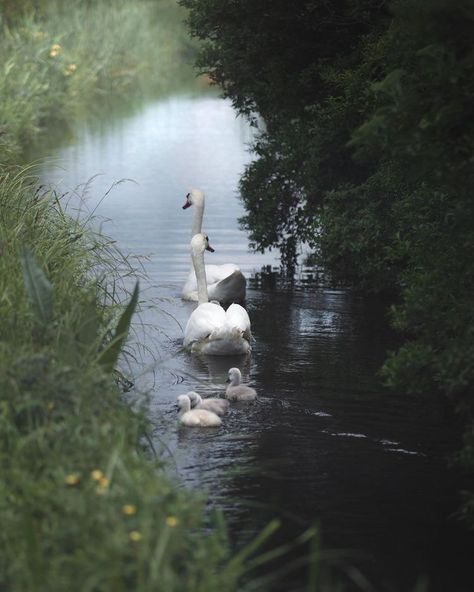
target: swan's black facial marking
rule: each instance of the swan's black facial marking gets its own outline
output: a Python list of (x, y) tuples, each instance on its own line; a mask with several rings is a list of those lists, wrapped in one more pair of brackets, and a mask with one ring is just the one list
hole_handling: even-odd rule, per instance
[(206, 250), (207, 250), (211, 252), (215, 252), (215, 250), (211, 247), (209, 243), (209, 239), (208, 236), (205, 236), (206, 244)]
[(190, 193), (187, 193), (186, 197), (186, 201), (185, 203), (182, 207), (182, 209), (186, 209), (192, 205), (191, 200), (190, 202), (190, 197), (191, 197)]

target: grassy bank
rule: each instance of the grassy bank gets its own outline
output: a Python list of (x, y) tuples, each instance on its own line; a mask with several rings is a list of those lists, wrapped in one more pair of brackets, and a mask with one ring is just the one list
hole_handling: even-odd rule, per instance
[(132, 310), (129, 295), (119, 302), (116, 289), (123, 273), (130, 273), (127, 263), (106, 238), (94, 234), (81, 223), (68, 217), (57, 194), (39, 186), (34, 171), (13, 166), (26, 144), (54, 118), (64, 122), (102, 99), (167, 87), (173, 74), (172, 62), (183, 48), (178, 10), (172, 1), (132, 2), (103, 0), (98, 2), (6, 2), (0, 10), (1, 22), (0, 52), (3, 58), (0, 68), (0, 165), (0, 190), (0, 514), (0, 589), (21, 591), (152, 590), (208, 592), (237, 589), (248, 550), (232, 554), (221, 515), (204, 511), (204, 497), (179, 488), (166, 474), (162, 464), (145, 445), (148, 424), (143, 414), (133, 412), (125, 402), (114, 368)]
[(109, 97), (120, 97), (125, 100), (133, 95), (160, 91), (169, 87), (183, 70), (183, 54), (189, 49), (182, 23), (182, 11), (173, 0), (165, 0), (128, 2), (124, 0), (101, 0), (91, 3), (84, 0), (73, 3), (52, 0), (33, 4), (29, 2), (7, 3), (0, 10), (0, 54), (3, 60), (0, 69), (0, 163), (15, 162), (23, 147), (54, 118), (65, 124), (79, 112), (92, 109)]
[[(130, 411), (102, 354), (123, 308), (111, 300), (114, 262), (107, 240), (90, 234), (82, 225), (65, 217), (54, 192), (39, 190), (25, 171), (4, 176), (0, 184), (0, 315), (2, 331), (0, 341), (0, 472), (0, 512), (3, 518), (0, 533), (0, 588), (6, 590), (128, 590), (204, 591), (236, 589), (243, 564), (237, 556), (232, 561), (222, 521), (204, 518), (203, 500), (174, 486), (163, 472), (161, 464), (139, 446), (147, 427), (144, 418)], [(42, 307), (37, 302), (46, 300), (42, 291), (49, 284), (53, 300)]]

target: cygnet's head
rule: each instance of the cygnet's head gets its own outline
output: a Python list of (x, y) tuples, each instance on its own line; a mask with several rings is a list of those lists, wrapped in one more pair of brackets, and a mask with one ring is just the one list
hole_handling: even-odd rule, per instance
[(191, 407), (191, 402), (189, 396), (186, 394), (182, 394), (184, 395), (179, 395), (177, 398), (177, 402), (178, 410), (186, 409), (190, 409)]
[(228, 378), (227, 382), (228, 382), (235, 386), (241, 383), (241, 372), (238, 368), (234, 367), (228, 371)]
[(193, 252), (202, 253), (206, 250), (211, 251), (209, 252), (214, 252), (214, 249), (210, 245), (208, 236), (201, 233), (197, 233), (199, 234), (194, 235), (191, 241), (191, 251)]
[(199, 404), (202, 400), (201, 396), (197, 393), (195, 391), (191, 391), (186, 394), (186, 396), (190, 399), (191, 403), (192, 408), (193, 407)]
[(186, 200), (181, 209), (186, 209), (193, 205), (204, 205), (204, 194), (201, 190), (197, 189), (192, 189), (186, 196)]

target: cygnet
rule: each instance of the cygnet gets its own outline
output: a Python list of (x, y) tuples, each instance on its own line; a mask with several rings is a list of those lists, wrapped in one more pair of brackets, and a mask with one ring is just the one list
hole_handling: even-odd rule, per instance
[(190, 398), (186, 395), (179, 395), (177, 398), (177, 402), (179, 409), (178, 418), (179, 416), (179, 422), (183, 425), (191, 427), (219, 427), (222, 423), (220, 417), (211, 411), (203, 409), (191, 409), (191, 403)]
[(222, 416), (226, 414), (229, 410), (230, 403), (226, 399), (214, 398), (210, 398), (204, 399), (197, 393), (193, 391), (186, 393), (191, 402), (191, 407), (197, 409), (202, 409), (211, 411), (217, 415)]
[(241, 371), (237, 368), (231, 368), (228, 373), (228, 382), (230, 383), (227, 387), (225, 397), (232, 401), (253, 401), (257, 396), (255, 389), (241, 384)]

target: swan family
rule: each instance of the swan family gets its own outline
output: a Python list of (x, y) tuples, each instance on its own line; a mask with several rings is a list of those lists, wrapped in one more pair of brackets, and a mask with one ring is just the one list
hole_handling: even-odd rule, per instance
[(194, 391), (190, 391), (177, 397), (177, 402), (179, 411), (178, 416), (180, 424), (190, 427), (218, 427), (223, 424), (221, 417), (228, 413), (230, 405), (229, 401), (252, 401), (256, 399), (257, 394), (254, 388), (241, 384), (241, 373), (238, 368), (232, 367), (228, 373), (228, 384), (225, 394), (225, 399), (217, 398), (209, 398), (203, 399), (199, 394)]
[[(202, 232), (202, 224), (205, 200), (203, 192), (198, 189), (193, 189), (187, 194), (183, 210), (193, 206), (194, 210), (192, 223), (191, 254), (192, 268), (183, 288), (181, 296), (184, 300), (197, 301), (197, 306), (192, 312), (185, 327), (183, 344), (191, 353), (215, 356), (224, 356), (248, 354), (251, 350), (251, 325), (249, 316), (245, 308), (239, 302), (245, 301), (246, 287), (246, 280), (239, 268), (235, 264), (213, 265), (206, 265), (204, 257), (206, 251), (213, 252), (208, 236)], [(225, 395), (226, 399), (204, 399), (194, 391), (178, 396), (179, 420), (181, 424), (189, 426), (214, 427), (221, 425), (221, 417), (229, 411), (229, 401), (250, 401), (255, 399), (258, 393), (252, 388), (241, 384), (241, 371), (237, 368), (230, 368), (228, 375), (228, 385)], [(221, 305), (230, 304), (226, 309)]]

